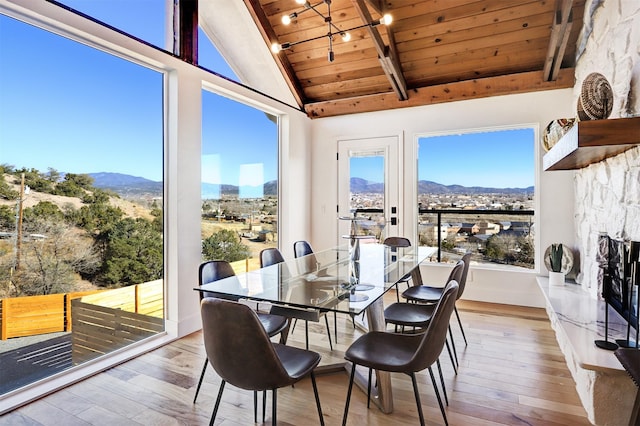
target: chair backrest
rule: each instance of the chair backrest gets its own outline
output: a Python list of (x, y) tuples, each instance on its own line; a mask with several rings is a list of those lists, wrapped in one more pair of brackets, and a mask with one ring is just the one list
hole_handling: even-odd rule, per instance
[(383, 244), (392, 247), (410, 247), (411, 243), (409, 239), (404, 237), (387, 237), (383, 242)]
[(262, 250), (259, 255), (261, 268), (284, 262), (284, 259), (280, 251), (276, 248), (268, 248)]
[[(387, 237), (383, 242), (384, 245), (391, 247), (411, 247), (411, 243), (408, 238), (404, 237), (394, 236), (396, 237)], [(418, 268), (417, 266), (410, 274), (414, 286), (423, 285), (423, 282), (419, 266)]]
[(262, 250), (259, 255), (261, 268), (265, 268), (274, 265), (279, 265), (277, 269), (281, 279), (284, 280), (290, 278), (291, 274), (287, 265), (280, 251), (276, 248), (268, 248)]
[(457, 296), (457, 299), (460, 299), (464, 291), (469, 270), (471, 254), (471, 252), (467, 252), (461, 259), (464, 263), (464, 268), (459, 281), (459, 288)]
[[(219, 280), (233, 276), (235, 276), (235, 272), (229, 263), (223, 260), (212, 260), (201, 263), (199, 267), (199, 284), (200, 286)], [(200, 298), (207, 297), (214, 297), (223, 298), (231, 300), (236, 300), (238, 299), (228, 296), (224, 296), (218, 293), (210, 292), (200, 292)]]
[(294, 254), (296, 258), (302, 257), (313, 253), (313, 251), (310, 245), (307, 241), (301, 240), (299, 241), (294, 242)]
[(318, 271), (318, 263), (316, 258), (310, 245), (307, 241), (302, 240), (294, 242), (294, 254), (296, 259), (304, 257), (304, 259), (298, 261), (297, 266), (300, 274), (304, 274)]
[(420, 371), (430, 366), (436, 361), (443, 349), (447, 335), (451, 315), (454, 309), (457, 294), (459, 287), (458, 283), (453, 280), (448, 282), (435, 308), (428, 326), (422, 337), (422, 340), (412, 359), (407, 366), (408, 371)]
[(263, 326), (254, 311), (248, 306), (234, 302), (215, 298), (204, 298), (201, 302), (201, 310), (204, 342), (207, 358), (219, 376), (227, 382), (239, 388), (258, 391), (278, 388), (290, 384), (291, 379), (282, 364)]
[(459, 260), (455, 265), (453, 269), (451, 270), (446, 282), (448, 283), (451, 281), (455, 281), (460, 284), (464, 270), (465, 264), (462, 260)]

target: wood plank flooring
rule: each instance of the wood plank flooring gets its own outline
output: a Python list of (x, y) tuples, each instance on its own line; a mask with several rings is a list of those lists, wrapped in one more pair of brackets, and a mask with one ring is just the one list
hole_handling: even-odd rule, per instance
[[(590, 425), (578, 397), (574, 382), (559, 349), (544, 310), (459, 300), (458, 307), (468, 341), (466, 348), (454, 317), (452, 323), (460, 365), (457, 376), (445, 351), (441, 357), (449, 401), (446, 411), (450, 425), (478, 426), (497, 425)], [(209, 365), (197, 403), (192, 403), (196, 385), (205, 357), (201, 333), (197, 332), (41, 399), (0, 417), (0, 424), (21, 425), (208, 425), (220, 380)], [(414, 425), (419, 423), (411, 382), (408, 376), (393, 373), (394, 410), (393, 414), (384, 414), (372, 404), (369, 410), (366, 406), (366, 393), (353, 388), (348, 425)], [(310, 425), (319, 423), (310, 381), (305, 379), (294, 387), (278, 390), (278, 425)], [(326, 425), (341, 425), (348, 381), (346, 372), (318, 376), (317, 381)], [(349, 316), (338, 315), (338, 343), (330, 353), (324, 322), (310, 324), (311, 349), (323, 353), (323, 364), (341, 362), (344, 349), (362, 332), (353, 329)], [(215, 424), (228, 426), (253, 424), (253, 393), (227, 385)], [(426, 423), (432, 425), (444, 425), (428, 374), (425, 370), (417, 375)], [(304, 326), (300, 322), (289, 339), (289, 344), (304, 348)], [(271, 424), (269, 393), (265, 424)], [(395, 302), (395, 295), (387, 295), (386, 303)], [(329, 316), (333, 336), (333, 315)]]

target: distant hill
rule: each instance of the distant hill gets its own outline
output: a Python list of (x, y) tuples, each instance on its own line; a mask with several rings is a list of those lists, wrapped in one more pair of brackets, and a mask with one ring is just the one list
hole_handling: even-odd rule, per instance
[(375, 182), (371, 182), (361, 178), (353, 177), (350, 181), (350, 187), (352, 193), (383, 193), (384, 189), (384, 184)]
[(490, 193), (495, 194), (526, 194), (534, 192), (534, 187), (530, 186), (525, 188), (503, 188), (481, 187), (477, 186), (469, 187), (458, 185), (443, 185), (435, 182), (422, 180), (418, 182), (418, 193), (441, 194), (466, 194), (470, 195), (479, 194), (486, 194)]
[(158, 182), (143, 178), (119, 173), (101, 172), (99, 173), (91, 173), (88, 175), (94, 179), (94, 187), (102, 189), (107, 189), (124, 196), (151, 194), (161, 196), (163, 192), (162, 182)]
[[(153, 181), (145, 178), (117, 173), (102, 172), (100, 173), (91, 173), (88, 175), (94, 179), (94, 186), (98, 188), (110, 190), (122, 196), (136, 196), (143, 195), (162, 196), (163, 190), (162, 182)], [(221, 185), (203, 183), (202, 188), (203, 198), (216, 197), (220, 195), (236, 196), (240, 193), (238, 186), (225, 184)], [(271, 181), (264, 184), (264, 195), (277, 195), (277, 181)]]
[[(423, 180), (418, 182), (418, 193), (422, 194), (426, 193), (431, 194), (468, 194), (468, 195), (493, 193), (494, 194), (522, 194), (533, 193), (535, 187), (531, 186), (526, 188), (492, 188), (475, 186), (473, 187), (467, 187), (459, 185), (445, 185), (430, 181)], [(364, 179), (353, 177), (350, 183), (352, 193), (382, 193), (384, 190), (384, 185), (381, 183), (372, 182)]]

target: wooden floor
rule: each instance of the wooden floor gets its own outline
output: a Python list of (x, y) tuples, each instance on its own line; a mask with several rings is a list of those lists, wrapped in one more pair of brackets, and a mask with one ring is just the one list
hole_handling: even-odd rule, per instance
[[(586, 414), (580, 403), (573, 381), (543, 310), (460, 301), (458, 307), (468, 340), (466, 348), (456, 322), (452, 323), (460, 365), (456, 376), (445, 352), (441, 358), (449, 400), (446, 410), (450, 425), (589, 425)], [(192, 404), (195, 388), (205, 357), (201, 334), (198, 332), (27, 405), (0, 418), (0, 424), (21, 425), (202, 425), (208, 424), (220, 380), (213, 370), (209, 367), (197, 404)], [(384, 414), (372, 404), (370, 409), (366, 409), (366, 394), (354, 387), (348, 425), (414, 425), (419, 423), (410, 378), (400, 374), (393, 374), (394, 410), (393, 414)], [(306, 379), (293, 387), (278, 390), (278, 423), (282, 425), (310, 425), (319, 424), (310, 381)], [(347, 373), (336, 373), (317, 377), (324, 418), (327, 425), (341, 425), (348, 381)], [(253, 394), (227, 385), (216, 423), (220, 425), (245, 425), (253, 423)], [(310, 324), (312, 349), (323, 353), (323, 364), (342, 361), (342, 352), (360, 331), (354, 330), (348, 317), (338, 315), (338, 348), (330, 352), (323, 322)], [(427, 425), (444, 425), (427, 371), (418, 374), (423, 409)], [(288, 343), (304, 348), (304, 327), (299, 323)], [(267, 408), (266, 424), (271, 424), (271, 414)], [(329, 319), (333, 330), (333, 315)]]

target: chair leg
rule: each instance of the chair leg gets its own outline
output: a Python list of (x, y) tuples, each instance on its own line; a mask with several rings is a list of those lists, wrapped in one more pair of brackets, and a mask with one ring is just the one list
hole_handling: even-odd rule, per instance
[(314, 390), (314, 394), (316, 402), (318, 412), (321, 426), (324, 426), (324, 420), (322, 411), (318, 392), (314, 372), (313, 374), (313, 370), (310, 375), (311, 377), (312, 385)]
[(253, 392), (254, 400), (254, 422), (257, 423), (257, 391), (255, 391)]
[(445, 339), (445, 343), (454, 371), (457, 376), (457, 369), (455, 361), (453, 357), (453, 356), (449, 342), (449, 338)]
[(423, 426), (425, 425), (423, 413), (421, 405), (419, 393), (416, 380), (415, 373), (411, 372), (413, 373), (409, 373), (410, 377), (411, 377), (417, 406), (417, 410), (419, 415), (420, 425)]
[(275, 387), (272, 391), (272, 425), (277, 425), (277, 417), (276, 419), (277, 413), (277, 390)]
[(330, 328), (327, 316), (326, 314), (324, 315), (325, 319), (326, 326), (328, 338), (329, 339), (330, 349), (333, 350), (332, 342), (331, 339)]
[(428, 367), (429, 372), (434, 388), (435, 393), (438, 401), (441, 412), (446, 426), (448, 426), (448, 422), (444, 408), (436, 383), (434, 375), (432, 370), (432, 366)]
[(305, 320), (305, 334), (306, 350), (309, 350), (309, 343), (308, 326), (308, 321)]
[(334, 313), (334, 340), (336, 344), (338, 343), (337, 340), (338, 331), (337, 320), (337, 314), (335, 310)]
[(262, 412), (263, 416), (262, 417), (262, 421), (264, 424), (265, 420), (266, 404), (267, 394), (267, 390), (263, 391)]
[(218, 394), (215, 404), (214, 409), (212, 416), (210, 420), (210, 426), (213, 426), (217, 413), (221, 399), (221, 398), (226, 382), (222, 379)]
[(455, 343), (454, 338), (452, 332), (451, 326), (449, 325), (448, 329), (454, 356), (455, 360), (456, 366), (459, 367), (458, 357), (457, 355)]
[(293, 333), (295, 329), (297, 322), (297, 318), (295, 318), (291, 327), (290, 333)]
[(347, 395), (342, 425), (346, 426), (346, 424), (351, 395), (354, 379), (356, 367), (356, 364), (352, 364), (352, 370), (351, 372)]
[(369, 368), (368, 377), (367, 399), (367, 406), (368, 410), (370, 408), (371, 390), (372, 369), (373, 368)]
[(201, 374), (196, 390), (193, 402), (195, 405), (197, 397), (204, 378), (208, 362), (208, 359), (205, 359), (205, 360)]
[(443, 376), (441, 365), (441, 364), (438, 358), (436, 361), (442, 387), (445, 400), (447, 406), (449, 405), (448, 400), (447, 391), (446, 393), (446, 388)]
[(468, 344), (460, 318), (456, 307), (454, 307), (454, 311), (456, 315), (460, 328), (465, 344), (465, 346), (468, 346)]

